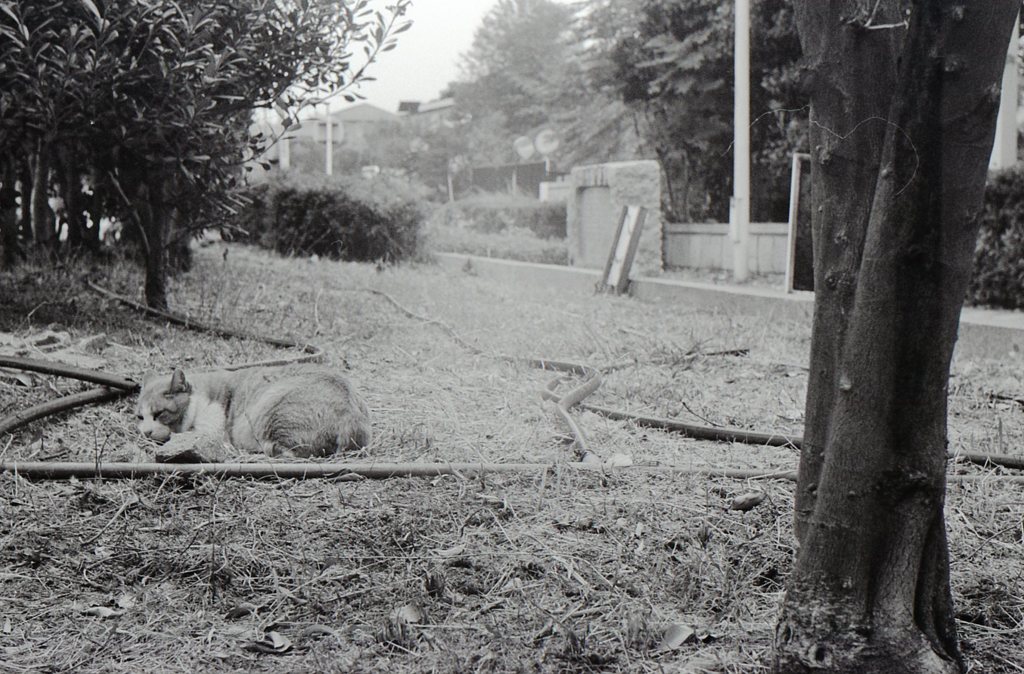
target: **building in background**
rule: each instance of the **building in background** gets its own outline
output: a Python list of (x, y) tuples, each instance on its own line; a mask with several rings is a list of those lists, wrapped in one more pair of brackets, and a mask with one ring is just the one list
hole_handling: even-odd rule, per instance
[(460, 122), (456, 114), (454, 99), (449, 97), (426, 102), (414, 101), (400, 101), (398, 112), (402, 117), (422, 126), (420, 128), (436, 129), (443, 125), (449, 125)]

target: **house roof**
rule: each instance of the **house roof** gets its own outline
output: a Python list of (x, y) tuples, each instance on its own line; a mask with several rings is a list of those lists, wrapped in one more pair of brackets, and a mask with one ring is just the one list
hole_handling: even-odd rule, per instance
[(331, 117), (335, 120), (343, 122), (388, 122), (400, 120), (398, 115), (366, 102), (361, 102), (343, 109), (337, 110), (331, 112)]
[(449, 97), (422, 103), (419, 107), (418, 112), (422, 114), (423, 113), (439, 111), (455, 107), (455, 103), (454, 99)]

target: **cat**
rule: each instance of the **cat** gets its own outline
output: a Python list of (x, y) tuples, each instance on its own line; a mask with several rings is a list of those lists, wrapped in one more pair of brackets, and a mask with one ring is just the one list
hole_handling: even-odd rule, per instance
[(172, 461), (176, 455), (200, 456), (200, 460), (220, 460), (225, 443), (242, 452), (305, 458), (326, 456), (341, 450), (365, 448), (371, 441), (369, 413), (365, 403), (344, 376), (328, 367), (313, 365), (300, 365), (211, 372), (186, 375), (180, 368), (169, 375), (147, 374), (144, 378), (136, 409), (139, 432), (163, 446), (157, 457)]

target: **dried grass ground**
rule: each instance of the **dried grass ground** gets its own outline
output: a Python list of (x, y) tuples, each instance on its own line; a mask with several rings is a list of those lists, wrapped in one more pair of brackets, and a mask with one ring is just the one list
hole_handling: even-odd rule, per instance
[[(553, 471), (473, 480), (456, 477), (368, 482), (268, 482), (179, 478), (114, 482), (37, 482), (0, 475), (0, 671), (646, 671), (763, 672), (776, 603), (791, 562), (791, 484), (775, 481), (754, 484), (686, 475), (584, 474), (556, 467)], [(468, 274), (447, 274), (429, 265), (390, 268), (277, 258), (251, 249), (215, 247), (199, 251), (196, 268), (173, 284), (173, 307), (202, 320), (317, 343), (349, 375), (371, 404), (376, 441), (355, 460), (561, 463), (570, 458), (561, 424), (537, 395), (553, 375), (465, 350), (438, 328), (411, 319), (365, 288), (386, 292), (412, 311), (442, 320), (484, 353), (557, 358), (594, 365), (629, 364), (610, 374), (590, 402), (645, 414), (794, 434), (801, 432), (808, 326), (725, 312), (515, 288)], [(954, 584), (967, 663), (976, 673), (1024, 670), (1024, 504), (1020, 486), (998, 482), (994, 479), (950, 486), (948, 509)], [(198, 368), (263, 359), (281, 352), (248, 340), (224, 340), (154, 323), (82, 289), (78, 266), (57, 273), (28, 270), (0, 276), (0, 331), (23, 337), (49, 327), (77, 338), (106, 333), (105, 368), (132, 377), (178, 364)], [(951, 385), (951, 449), (1016, 453), (1024, 436), (1021, 406), (991, 398), (991, 392), (1021, 396), (1022, 356), (993, 353), (993, 360), (957, 360)], [(150, 452), (134, 432), (130, 400), (39, 422), (0, 441), (5, 458), (145, 460)], [(638, 464), (789, 469), (797, 462), (794, 450), (694, 441), (585, 413), (576, 415), (598, 455), (627, 454)], [(27, 390), (0, 379), (0, 415), (81, 386), (55, 379)], [(138, 296), (139, 277), (128, 265), (103, 272), (107, 286)], [(668, 625), (693, 627), (700, 637), (667, 652), (657, 648)], [(767, 501), (747, 513), (726, 510), (733, 496), (753, 489), (767, 491)], [(749, 357), (693, 357), (690, 352), (749, 346)], [(952, 471), (985, 474), (975, 467), (952, 465)]]

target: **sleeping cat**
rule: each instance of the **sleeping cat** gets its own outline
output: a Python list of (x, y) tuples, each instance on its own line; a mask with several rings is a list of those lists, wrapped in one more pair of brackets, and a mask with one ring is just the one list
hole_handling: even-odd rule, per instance
[(138, 428), (145, 436), (165, 445), (159, 455), (168, 459), (186, 452), (196, 452), (201, 457), (219, 456), (225, 444), (243, 452), (302, 457), (325, 456), (340, 450), (366, 447), (371, 439), (368, 409), (345, 377), (330, 368), (313, 364), (202, 373), (187, 376), (178, 368), (170, 375), (146, 374), (137, 404)]

